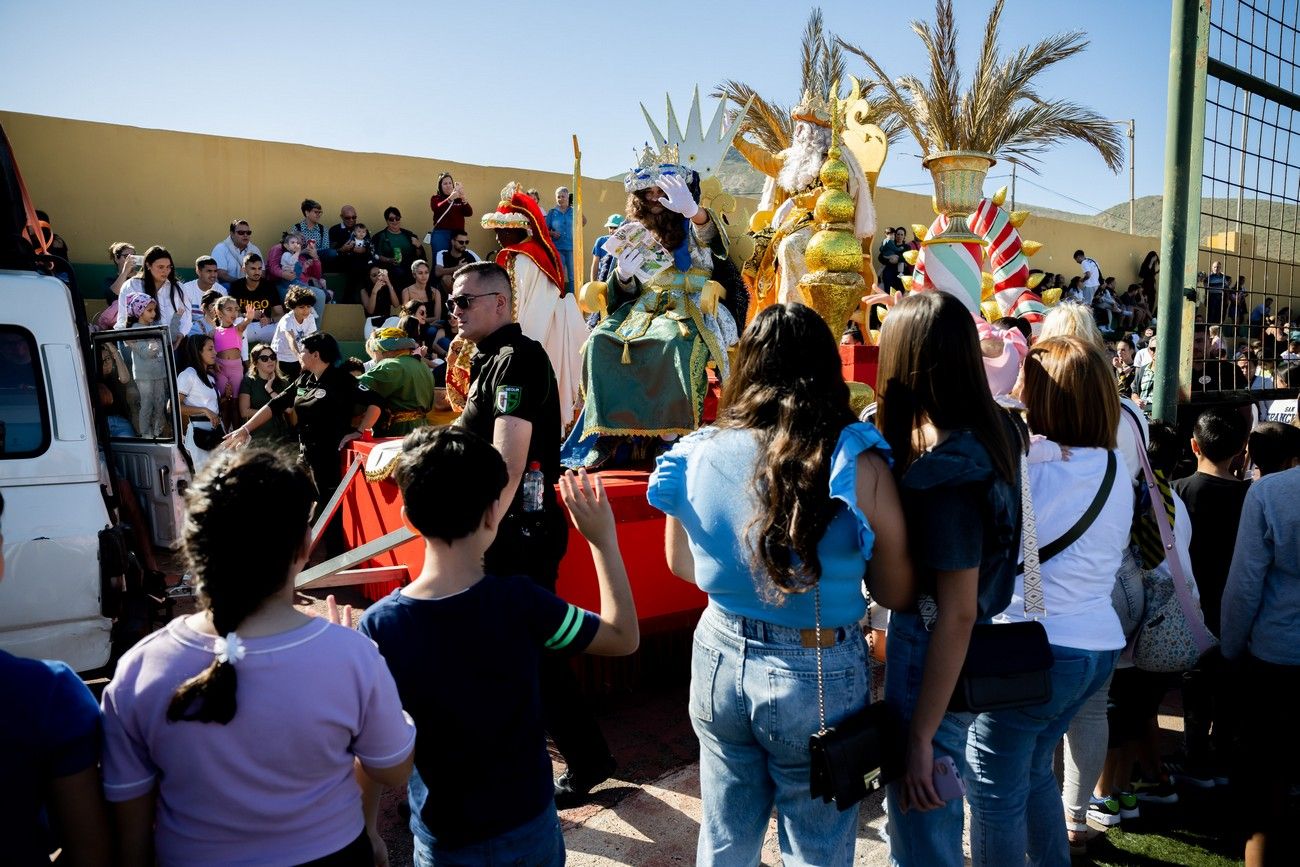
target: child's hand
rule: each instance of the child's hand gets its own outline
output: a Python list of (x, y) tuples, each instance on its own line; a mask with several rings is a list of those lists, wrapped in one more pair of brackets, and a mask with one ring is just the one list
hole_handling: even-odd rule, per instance
[(560, 480), (561, 497), (575, 526), (593, 545), (602, 546), (616, 543), (616, 533), (613, 512), (601, 480), (588, 475), (584, 468), (575, 473), (567, 470)]
[(352, 618), (353, 610), (351, 605), (345, 605), (341, 610), (337, 604), (334, 594), (329, 594), (326, 599), (327, 607), (327, 615), (326, 619), (332, 624), (344, 626), (348, 628), (353, 628)]

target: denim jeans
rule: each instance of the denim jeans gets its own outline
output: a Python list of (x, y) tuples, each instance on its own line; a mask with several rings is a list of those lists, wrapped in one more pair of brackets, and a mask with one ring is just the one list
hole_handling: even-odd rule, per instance
[(451, 247), (453, 236), (453, 231), (446, 229), (435, 229), (430, 234), (430, 262), (436, 264), (438, 252), (449, 250)]
[[(900, 867), (961, 867), (964, 863), (962, 840), (964, 821), (963, 799), (955, 798), (935, 810), (902, 812), (899, 802), (898, 783), (889, 785), (886, 798), (891, 863)], [(893, 612), (888, 627), (885, 699), (906, 723), (911, 720), (918, 699), (931, 635), (916, 614)], [(973, 718), (970, 714), (946, 713), (933, 739), (934, 757), (947, 756), (952, 758), (963, 778), (969, 778), (966, 762), (967, 731)]]
[(1045, 703), (1024, 708), (980, 714), (972, 724), (966, 758), (971, 771), (966, 780), (972, 815), (971, 841), (973, 865), (1001, 865), (1025, 863), (1053, 867), (1069, 867), (1070, 857), (1064, 822), (1062, 798), (1052, 769), (1055, 749), (1078, 710), (1110, 677), (1120, 651), (1095, 651), (1053, 646), (1052, 697)]
[[(775, 805), (780, 849), (785, 867), (852, 865), (859, 812), (856, 806), (845, 811), (810, 797), (809, 737), (818, 731), (817, 649), (802, 646), (799, 630), (728, 614), (710, 603), (695, 630), (689, 710), (700, 745), (701, 824), (697, 850), (697, 865), (757, 865), (767, 824)], [(866, 645), (855, 623), (839, 630), (836, 644), (822, 649), (826, 725), (830, 726), (866, 705), (868, 692)]]
[[(535, 818), (518, 827), (485, 841), (449, 850), (430, 845), (419, 833), (413, 836), (413, 860), (415, 867), (564, 867), (566, 856), (563, 837), (555, 808), (552, 803)], [(412, 824), (419, 820), (412, 816)]]

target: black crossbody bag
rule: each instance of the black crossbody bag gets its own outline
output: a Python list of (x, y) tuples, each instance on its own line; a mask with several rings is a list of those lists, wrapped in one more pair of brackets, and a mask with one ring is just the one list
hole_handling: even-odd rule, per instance
[(1036, 522), (1029, 490), (1027, 461), (1021, 460), (1022, 515), (1025, 560), (1016, 571), (1024, 574), (1024, 612), (1031, 620), (1001, 624), (977, 624), (973, 629), (965, 661), (949, 705), (949, 711), (976, 713), (1024, 707), (1043, 703), (1051, 699), (1051, 671), (1054, 659), (1045, 629), (1040, 618), (1046, 615), (1041, 580), (1041, 565), (1076, 542), (1095, 521), (1108, 499), (1116, 477), (1117, 463), (1114, 452), (1107, 455), (1107, 468), (1099, 489), (1086, 511), (1066, 533), (1040, 550), (1037, 545)]
[[(822, 670), (820, 611), (820, 583), (814, 589), (816, 624), (818, 639), (816, 654), (817, 662), (819, 730), (809, 738), (810, 766), (810, 796), (828, 804), (833, 801), (841, 812), (850, 809), (869, 793), (901, 776), (903, 771), (904, 737), (901, 721), (885, 702), (869, 702), (866, 706), (828, 729), (825, 723), (824, 682)], [(867, 673), (870, 685), (872, 660), (868, 652)], [(870, 595), (866, 601), (870, 610)]]

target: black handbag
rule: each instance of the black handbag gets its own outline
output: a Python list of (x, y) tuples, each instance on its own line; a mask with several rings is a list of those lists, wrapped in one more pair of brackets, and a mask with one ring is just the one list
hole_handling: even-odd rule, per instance
[(224, 438), (224, 432), (222, 428), (202, 427), (192, 425), (194, 443), (196, 447), (205, 451), (211, 451), (221, 444)]
[[(903, 775), (904, 735), (902, 724), (893, 710), (883, 702), (871, 703), (828, 729), (825, 724), (824, 682), (822, 668), (819, 584), (814, 591), (817, 638), (816, 652), (817, 662), (819, 730), (809, 738), (810, 766), (810, 794), (813, 799), (821, 798), (827, 804), (834, 802), (841, 812), (850, 809), (869, 793)], [(869, 684), (871, 679), (871, 657), (868, 653), (867, 670)]]
[[(1044, 703), (1051, 699), (1051, 675), (1054, 659), (1045, 628), (1039, 619), (1000, 624), (977, 624), (973, 629), (965, 661), (949, 705), (949, 711), (976, 713), (1025, 707)], [(1036, 523), (1030, 493), (1026, 460), (1021, 461), (1022, 514), (1025, 560), (1017, 569), (1024, 574), (1024, 610), (1027, 617), (1040, 617), (1046, 615), (1041, 580), (1041, 565), (1077, 541), (1092, 524), (1104, 506), (1115, 481), (1117, 462), (1113, 451), (1108, 453), (1107, 469), (1097, 493), (1086, 511), (1066, 533), (1040, 550), (1037, 545)]]

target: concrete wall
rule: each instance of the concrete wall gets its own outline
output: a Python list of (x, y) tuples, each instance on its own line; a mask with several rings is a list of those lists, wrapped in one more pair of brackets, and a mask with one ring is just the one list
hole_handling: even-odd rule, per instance
[[(393, 203), (403, 212), (403, 226), (422, 235), (432, 225), (428, 202), (439, 171), (450, 170), (465, 187), (476, 214), (469, 229), (472, 247), (481, 254), (496, 245), (491, 233), (478, 227), (477, 216), (496, 207), (500, 189), (511, 180), (539, 189), (547, 200), (556, 186), (569, 184), (569, 176), (519, 168), (482, 166), (413, 157), (337, 151), (300, 145), (145, 129), (0, 111), (0, 121), (11, 141), (34, 204), (50, 213), (55, 229), (67, 240), (75, 262), (108, 264), (107, 246), (118, 239), (133, 242), (139, 251), (156, 242), (169, 248), (180, 266), (190, 264), (226, 236), (229, 220), (237, 216), (251, 221), (254, 242), (265, 252), (279, 239), (279, 232), (301, 218), (297, 205), (307, 196), (324, 203), (326, 222), (336, 222), (340, 204), (352, 203), (372, 232), (383, 228), (382, 209)], [(1032, 267), (1074, 275), (1073, 250), (1082, 248), (1123, 285), (1134, 279), (1143, 256), (1159, 246), (1156, 238), (1131, 236), (1074, 223), (1031, 217), (1022, 230), (1026, 238), (1042, 242), (1045, 248), (1031, 259)], [(929, 196), (882, 188), (876, 192), (879, 226), (929, 224), (933, 218)], [(608, 213), (623, 210), (625, 195), (618, 181), (583, 179), (588, 239), (593, 239)], [(742, 200), (741, 211), (752, 210), (753, 204)]]

